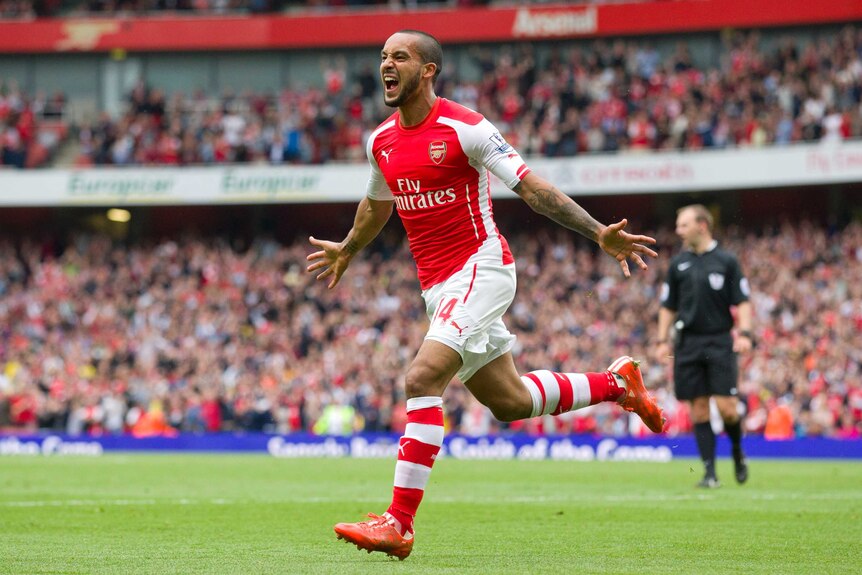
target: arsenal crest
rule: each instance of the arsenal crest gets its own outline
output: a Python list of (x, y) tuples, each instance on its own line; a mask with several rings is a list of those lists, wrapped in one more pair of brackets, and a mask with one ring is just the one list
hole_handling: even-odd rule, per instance
[(429, 157), (434, 163), (439, 165), (445, 158), (447, 150), (447, 144), (442, 141), (437, 141), (429, 143)]

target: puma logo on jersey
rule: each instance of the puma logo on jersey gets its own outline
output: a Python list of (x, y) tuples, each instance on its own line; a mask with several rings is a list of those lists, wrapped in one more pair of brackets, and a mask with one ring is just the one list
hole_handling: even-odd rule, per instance
[(678, 263), (677, 269), (680, 271), (684, 271), (691, 267), (692, 263), (693, 262), (683, 262), (679, 264)]
[(388, 164), (390, 160), (389, 156), (394, 150), (394, 148), (391, 148), (387, 151), (381, 150), (380, 154), (381, 156), (386, 158)]

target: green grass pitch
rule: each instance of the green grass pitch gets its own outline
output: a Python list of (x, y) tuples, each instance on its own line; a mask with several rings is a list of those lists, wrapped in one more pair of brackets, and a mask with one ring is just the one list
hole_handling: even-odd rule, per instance
[(862, 462), (751, 460), (751, 480), (742, 487), (733, 482), (730, 462), (720, 460), (721, 490), (702, 491), (692, 487), (700, 477), (699, 464), (691, 459), (662, 463), (440, 460), (435, 467), (417, 522), (417, 538), (413, 553), (404, 563), (336, 541), (332, 526), (335, 522), (361, 520), (366, 512), (382, 512), (388, 503), (394, 462), (383, 460), (276, 459), (267, 456), (203, 455), (113, 455), (101, 457), (0, 457), (0, 574), (191, 574), (195, 573), (470, 574), (596, 573), (607, 574), (858, 574), (862, 563)]

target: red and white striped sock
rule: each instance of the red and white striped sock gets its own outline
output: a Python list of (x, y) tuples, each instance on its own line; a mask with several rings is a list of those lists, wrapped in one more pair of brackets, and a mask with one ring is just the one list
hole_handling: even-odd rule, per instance
[(402, 535), (413, 532), (413, 521), (422, 498), (436, 457), (440, 450), (444, 435), (444, 422), (441, 397), (430, 396), (407, 399), (407, 423), (404, 436), (400, 439), (398, 455), (395, 470), (394, 486), (392, 503), (387, 511), (399, 524)]
[(520, 376), (532, 397), (533, 405), (531, 417), (548, 414), (556, 415), (606, 401), (617, 401), (625, 392), (625, 388), (620, 386), (609, 371), (598, 373), (558, 373), (545, 370), (538, 370)]

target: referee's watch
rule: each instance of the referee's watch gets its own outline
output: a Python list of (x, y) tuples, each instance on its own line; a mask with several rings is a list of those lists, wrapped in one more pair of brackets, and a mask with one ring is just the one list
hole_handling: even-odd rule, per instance
[(754, 342), (754, 336), (751, 330), (740, 330), (739, 335), (747, 338), (753, 342)]

